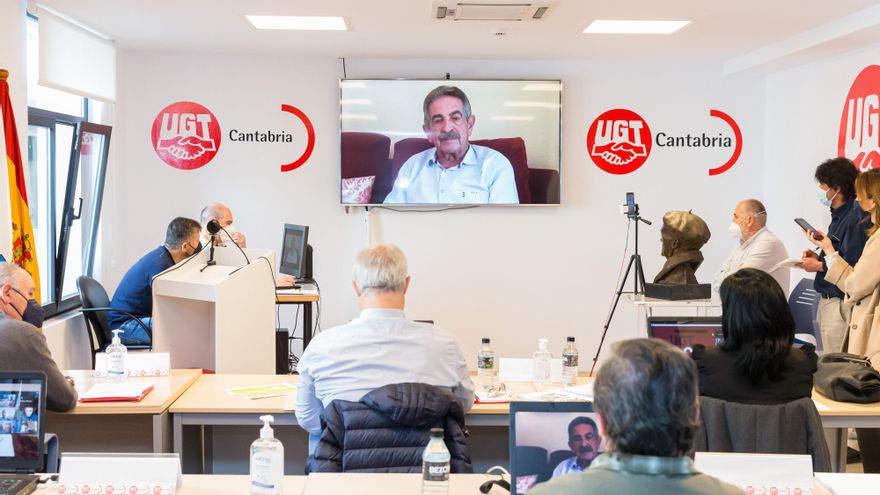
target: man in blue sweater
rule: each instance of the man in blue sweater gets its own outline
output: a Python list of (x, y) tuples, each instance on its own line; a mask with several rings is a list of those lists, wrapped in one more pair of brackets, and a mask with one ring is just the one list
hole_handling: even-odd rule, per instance
[[(151, 335), (139, 324), (138, 320), (151, 330), (152, 300), (151, 285), (153, 277), (198, 252), (200, 248), (199, 238), (201, 227), (197, 221), (182, 217), (176, 217), (168, 226), (164, 244), (149, 252), (130, 268), (121, 281), (112, 299), (110, 306), (121, 311), (108, 311), (108, 322), (111, 329), (122, 329), (121, 341), (126, 345), (151, 343)], [(132, 318), (121, 310), (134, 315), (137, 319)]]
[[(818, 183), (817, 195), (820, 202), (831, 209), (831, 221), (827, 233), (838, 253), (852, 266), (858, 262), (868, 237), (867, 230), (871, 225), (866, 213), (860, 208), (855, 200), (854, 182), (859, 172), (850, 160), (842, 156), (822, 162), (815, 171), (815, 178)], [(824, 279), (827, 268), (824, 261), (825, 252), (818, 253), (810, 249), (803, 251), (802, 268), (808, 272), (815, 272), (814, 288), (821, 296), (818, 312), (818, 317), (824, 352), (841, 352), (847, 331), (853, 306), (843, 304), (844, 294), (838, 287)]]

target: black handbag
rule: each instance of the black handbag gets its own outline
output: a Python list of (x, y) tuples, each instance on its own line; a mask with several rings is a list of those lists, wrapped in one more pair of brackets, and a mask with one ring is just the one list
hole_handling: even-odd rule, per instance
[(836, 401), (860, 403), (867, 403), (880, 402), (880, 373), (872, 367), (869, 359), (846, 353), (826, 353), (819, 358), (817, 371), (814, 377), (814, 387), (819, 393)]

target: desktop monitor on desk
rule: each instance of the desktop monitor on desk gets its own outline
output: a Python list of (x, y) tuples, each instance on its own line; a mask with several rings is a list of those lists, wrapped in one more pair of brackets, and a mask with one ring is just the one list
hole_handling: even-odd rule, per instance
[(312, 278), (312, 249), (308, 242), (308, 237), (309, 227), (300, 225), (290, 224), (284, 224), (284, 231), (279, 272), (292, 276), (299, 280)]
[(666, 341), (687, 352), (691, 352), (694, 345), (700, 344), (709, 347), (719, 345), (724, 341), (721, 317), (648, 317), (648, 336)]

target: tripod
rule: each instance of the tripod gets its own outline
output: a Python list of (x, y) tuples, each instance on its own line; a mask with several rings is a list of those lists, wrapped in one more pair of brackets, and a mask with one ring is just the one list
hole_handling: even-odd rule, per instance
[(638, 205), (635, 205), (633, 213), (627, 213), (627, 219), (635, 223), (634, 248), (634, 252), (631, 256), (625, 273), (615, 297), (614, 303), (603, 328), (603, 332), (600, 343), (593, 361), (590, 372), (590, 376), (592, 376), (609, 328), (620, 299), (622, 294), (626, 293), (624, 290), (630, 271), (634, 272), (634, 281), (632, 295), (644, 294), (645, 288), (645, 279), (641, 257), (639, 253), (639, 221), (649, 225), (653, 223), (640, 217)]

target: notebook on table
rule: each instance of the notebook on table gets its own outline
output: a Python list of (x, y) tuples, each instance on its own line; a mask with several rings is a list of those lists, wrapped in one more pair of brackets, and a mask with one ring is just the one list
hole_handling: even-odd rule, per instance
[(44, 455), (45, 410), (46, 377), (43, 372), (0, 372), (0, 493), (11, 495), (26, 495), (36, 490), (39, 477), (35, 473), (42, 468)]

